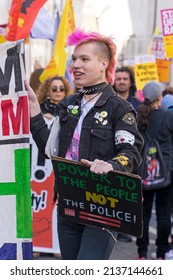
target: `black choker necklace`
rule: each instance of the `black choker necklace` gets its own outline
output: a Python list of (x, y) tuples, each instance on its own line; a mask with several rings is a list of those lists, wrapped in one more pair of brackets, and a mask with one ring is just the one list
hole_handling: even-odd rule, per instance
[(95, 85), (91, 86), (83, 87), (77, 90), (77, 92), (83, 94), (88, 95), (97, 94), (95, 93), (100, 93), (107, 87), (107, 83), (105, 82)]

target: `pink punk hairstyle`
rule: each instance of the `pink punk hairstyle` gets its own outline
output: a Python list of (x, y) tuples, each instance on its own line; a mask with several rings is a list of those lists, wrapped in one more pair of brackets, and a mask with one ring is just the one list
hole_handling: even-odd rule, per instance
[(89, 32), (87, 33), (82, 30), (78, 29), (75, 29), (67, 38), (67, 46), (72, 46), (72, 45), (76, 46), (87, 43), (93, 42), (100, 43), (103, 45), (105, 45), (105, 48), (107, 48), (109, 52), (109, 64), (106, 70), (106, 77), (108, 82), (112, 84), (114, 83), (115, 76), (116, 58), (115, 60), (116, 52), (116, 46), (111, 37), (107, 37), (96, 32)]

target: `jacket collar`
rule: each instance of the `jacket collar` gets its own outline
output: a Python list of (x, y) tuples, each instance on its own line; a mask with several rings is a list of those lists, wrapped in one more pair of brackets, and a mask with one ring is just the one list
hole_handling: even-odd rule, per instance
[[(106, 103), (110, 96), (114, 95), (115, 93), (115, 91), (114, 91), (112, 86), (109, 83), (103, 92), (98, 100), (96, 101), (95, 106), (102, 106)], [(80, 105), (82, 97), (83, 97), (83, 94), (76, 93), (77, 94), (76, 99), (76, 100), (78, 104), (79, 105)]]

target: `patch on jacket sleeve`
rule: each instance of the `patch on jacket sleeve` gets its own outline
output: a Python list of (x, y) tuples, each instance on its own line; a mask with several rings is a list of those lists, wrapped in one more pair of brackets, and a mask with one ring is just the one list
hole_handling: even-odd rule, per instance
[(134, 135), (127, 131), (123, 130), (118, 130), (117, 132), (116, 130), (115, 137), (115, 145), (117, 145), (123, 143), (128, 143), (132, 145), (134, 144), (135, 140), (135, 139)]
[(129, 112), (130, 113), (126, 113), (123, 117), (122, 119), (124, 123), (131, 125), (135, 123), (136, 119), (135, 121), (135, 117), (134, 114)]
[(122, 154), (123, 155), (118, 155), (117, 157), (113, 158), (115, 160), (124, 166), (128, 165), (129, 159), (128, 157)]

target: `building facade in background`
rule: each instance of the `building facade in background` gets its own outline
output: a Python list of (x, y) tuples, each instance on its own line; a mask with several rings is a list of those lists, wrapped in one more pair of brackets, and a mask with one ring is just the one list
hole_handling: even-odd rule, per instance
[[(98, 1), (88, 0), (73, 0), (73, 4), (75, 16), (76, 26), (88, 30), (98, 31), (103, 34), (112, 36), (114, 38), (117, 45), (117, 61), (119, 66), (126, 64), (133, 65), (134, 63), (135, 56), (147, 54), (148, 48), (151, 42), (155, 28), (157, 27), (158, 34), (162, 34), (161, 16), (159, 12), (163, 9), (168, 9), (173, 8), (173, 4), (172, 0), (140, 0), (142, 1), (134, 0), (123, 0), (119, 1), (109, 0), (100, 0), (98, 6)], [(34, 61), (38, 60), (43, 67), (47, 65), (50, 59), (52, 52), (52, 42), (45, 40), (31, 39), (30, 44), (30, 69), (28, 69), (28, 75), (33, 69)], [(58, 10), (61, 14), (65, 1), (66, 0), (48, 0), (45, 6), (54, 18)], [(173, 85), (173, 79), (171, 74), (173, 70), (173, 64), (171, 59), (171, 67), (169, 84)]]

